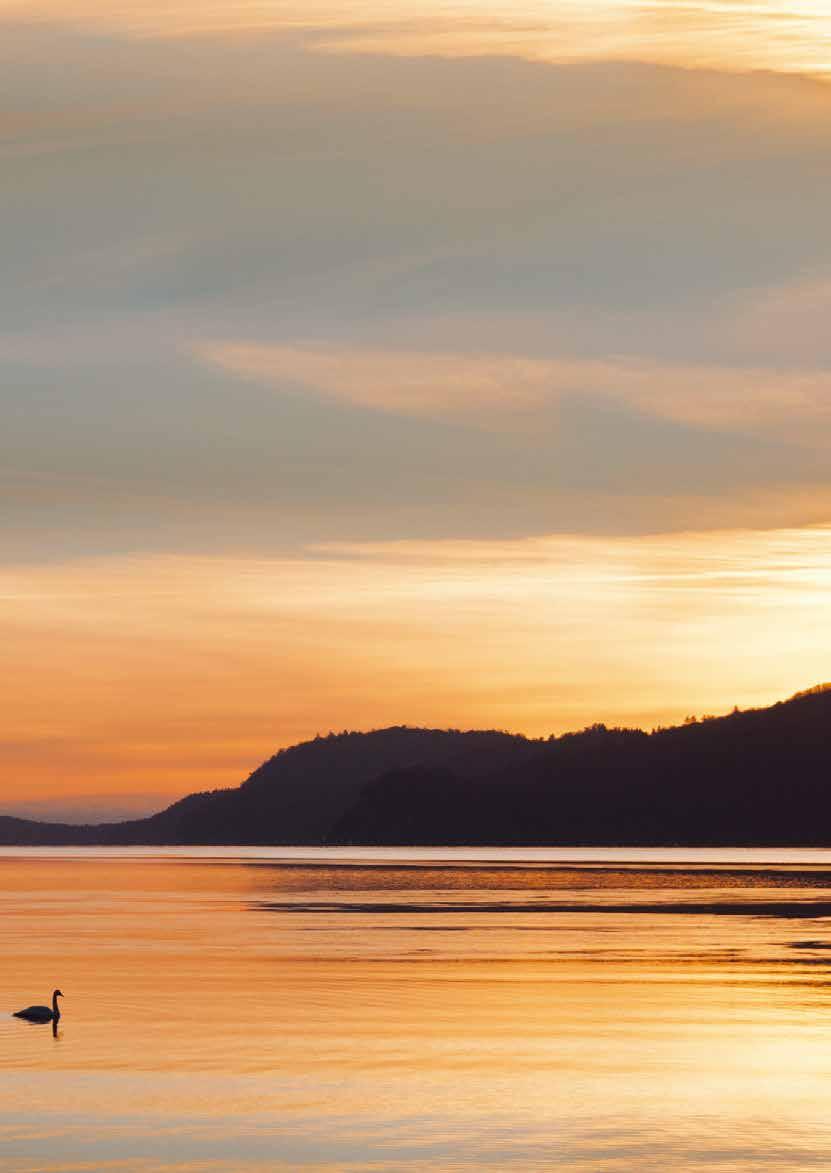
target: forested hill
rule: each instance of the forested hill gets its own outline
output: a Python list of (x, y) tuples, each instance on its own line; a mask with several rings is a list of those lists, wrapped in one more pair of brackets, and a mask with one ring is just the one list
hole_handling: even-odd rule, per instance
[(368, 843), (675, 845), (831, 845), (831, 690), (811, 691), (768, 709), (740, 712), (648, 734), (631, 730), (610, 730), (600, 726), (546, 743), (540, 753), (517, 770), (496, 770), (474, 784), (447, 771), (405, 770), (373, 781), (335, 827), (333, 842)]
[(282, 750), (255, 770), (239, 788), (192, 794), (151, 818), (81, 827), (0, 817), (0, 844), (321, 844), (330, 837), (337, 822), (356, 802), (367, 783), (401, 768), (450, 770), (455, 778), (476, 779), (496, 769), (520, 768), (543, 744), (498, 731), (469, 732), (394, 727), (367, 733), (346, 732), (322, 737)]
[(82, 828), (0, 817), (0, 844), (396, 844), (831, 845), (831, 690), (824, 686), (768, 708), (697, 721), (651, 733), (599, 726), (539, 742), (499, 732), (436, 731), (398, 727), (373, 732), (332, 735), (290, 748), (267, 761), (237, 789), (191, 795), (151, 818)]

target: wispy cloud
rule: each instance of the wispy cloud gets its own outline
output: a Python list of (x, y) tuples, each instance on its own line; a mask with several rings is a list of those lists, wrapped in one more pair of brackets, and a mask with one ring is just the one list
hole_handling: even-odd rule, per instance
[(326, 50), (393, 54), (461, 56), (507, 54), (545, 61), (632, 60), (734, 69), (766, 69), (825, 74), (829, 69), (828, 45), (831, 40), (831, 18), (825, 0), (686, 0), (452, 0), (363, 0), (347, 9), (335, 0), (247, 0), (179, 0), (174, 5), (157, 0), (139, 5), (123, 0), (102, 5), (86, 0), (1, 0), (0, 19), (57, 22), (145, 38), (256, 36), (278, 32), (306, 35)]
[(515, 421), (532, 428), (539, 413), (552, 409), (563, 396), (604, 396), (661, 418), (714, 428), (756, 427), (809, 437), (817, 426), (831, 425), (831, 374), (827, 371), (786, 371), (706, 365), (684, 365), (626, 358), (597, 360), (567, 358), (546, 360), (518, 355), (455, 354), (414, 351), (254, 345), (237, 342), (205, 343), (196, 355), (235, 375), (266, 381), (288, 390), (297, 384), (368, 407), (407, 414), (467, 419), (491, 428)]

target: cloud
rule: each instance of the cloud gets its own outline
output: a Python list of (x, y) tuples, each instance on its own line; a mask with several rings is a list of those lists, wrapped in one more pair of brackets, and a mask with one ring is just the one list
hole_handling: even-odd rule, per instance
[(14, 128), (1, 144), (13, 177), (1, 196), (9, 241), (0, 293), (7, 328), (165, 309), (262, 316), (304, 329), (425, 314), (561, 311), (576, 305), (619, 314), (674, 305), (699, 310), (726, 293), (802, 279), (806, 268), (829, 268), (823, 193), (830, 177), (826, 138), (831, 88), (799, 80), (762, 76), (738, 77), (613, 63), (557, 68), (510, 60), (451, 61), (324, 58), (280, 37), (251, 46), (197, 41), (186, 53), (166, 42), (128, 42), (107, 56), (98, 40), (34, 25), (8, 31), (0, 55)]
[(202, 345), (197, 351), (198, 356), (235, 375), (266, 381), (284, 389), (296, 384), (367, 407), (411, 415), (467, 420), (496, 428), (515, 421), (530, 428), (565, 395), (616, 400), (638, 411), (686, 424), (723, 429), (758, 429), (810, 439), (817, 428), (831, 425), (831, 371), (780, 371), (710, 366), (684, 366), (626, 359), (591, 360), (579, 359), (544, 360), (517, 355), (458, 354), (309, 347), (285, 347), (228, 342)]
[(750, 70), (764, 69), (825, 74), (829, 68), (825, 48), (831, 29), (827, 5), (803, 0), (750, 4), (745, 0), (691, 0), (682, 4), (675, 0), (538, 0), (489, 0), (488, 4), (467, 0), (449, 6), (444, 0), (367, 0), (347, 11), (337, 0), (307, 0), (301, 7), (293, 0), (264, 0), (253, 5), (233, 0), (179, 0), (174, 7), (160, 0), (140, 4), (112, 1), (105, 6), (82, 0), (2, 0), (0, 20), (49, 22), (111, 35), (168, 40), (241, 37), (252, 39), (279, 33), (305, 36), (314, 45), (329, 52), (462, 57), (502, 54), (549, 62), (580, 62), (604, 59)]
[(804, 369), (814, 364), (831, 373), (831, 338), (827, 327), (831, 316), (831, 280), (825, 277), (787, 283), (755, 291), (739, 303), (725, 326), (733, 347), (747, 353), (755, 353), (760, 361)]
[(829, 485), (823, 379), (831, 361), (822, 324), (831, 264), (825, 192), (831, 181), (827, 137), (831, 89), (802, 79), (717, 74), (614, 63), (554, 67), (507, 59), (395, 59), (312, 52), (301, 38), (163, 40), (34, 23), (5, 26), (0, 55), (10, 114), (0, 208), (8, 240), (0, 282), (3, 427), (0, 442), (6, 547), (52, 559), (65, 551), (224, 547), (283, 550), (307, 540), (678, 529), (704, 518), (716, 527), (818, 520)]
[[(298, 382), (275, 384), (238, 376), (170, 348), (159, 355), (140, 333), (96, 357), (80, 347), (61, 364), (59, 346), (45, 346), (46, 366), (24, 363), (25, 347), (7, 367), (6, 411), (0, 443), (5, 558), (24, 551), (49, 559), (90, 550), (228, 549), (275, 552), (314, 540), (455, 536), (499, 536), (570, 531), (604, 533), (821, 521), (831, 515), (826, 432), (816, 421), (810, 442), (786, 442), (774, 427), (693, 425), (637, 407), (610, 394), (573, 389), (552, 397), (549, 385), (532, 384), (520, 411), (506, 413), (498, 395), (499, 380), (485, 410), (477, 403), (477, 383), (466, 384), (463, 404), (437, 402), (431, 385), (429, 414), (418, 400), (415, 412), (378, 409), (385, 383), (371, 383), (374, 405), (356, 401), (366, 390), (364, 366), (344, 393), (322, 393)], [(382, 368), (391, 380), (409, 371), (406, 361)], [(455, 376), (457, 355), (443, 356), (440, 371)], [(436, 379), (429, 352), (419, 376)]]

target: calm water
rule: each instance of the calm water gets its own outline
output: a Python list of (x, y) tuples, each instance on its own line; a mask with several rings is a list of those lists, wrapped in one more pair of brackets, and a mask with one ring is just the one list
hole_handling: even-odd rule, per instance
[[(829, 1169), (831, 1161), (831, 851), (277, 851), (1, 851), (0, 861), (0, 1168), (18, 1171), (121, 1170), (541, 1170), (583, 1171)], [(9, 1016), (19, 1006), (46, 1000), (54, 984), (67, 994), (58, 1036)]]

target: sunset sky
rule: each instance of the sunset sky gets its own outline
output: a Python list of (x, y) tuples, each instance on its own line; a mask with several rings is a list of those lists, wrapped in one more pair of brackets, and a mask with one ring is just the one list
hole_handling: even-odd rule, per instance
[(191, 790), (236, 784), (275, 749), (321, 732), (402, 723), (557, 733), (597, 720), (647, 726), (769, 702), (831, 677), (831, 7), (826, 0), (605, 0), (135, 0), (0, 0), (1, 452), (0, 635), (0, 812), (93, 818), (154, 809)]

